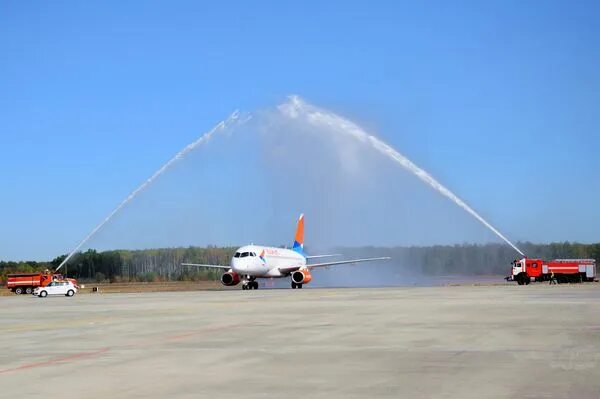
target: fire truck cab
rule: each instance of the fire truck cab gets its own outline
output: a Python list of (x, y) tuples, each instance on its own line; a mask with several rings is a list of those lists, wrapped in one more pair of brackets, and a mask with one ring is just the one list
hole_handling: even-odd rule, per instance
[(541, 269), (540, 265), (542, 261), (535, 259), (537, 260), (532, 259), (524, 258), (523, 259), (512, 261), (512, 276), (515, 281), (520, 285), (524, 285), (528, 284), (533, 280), (540, 276)]

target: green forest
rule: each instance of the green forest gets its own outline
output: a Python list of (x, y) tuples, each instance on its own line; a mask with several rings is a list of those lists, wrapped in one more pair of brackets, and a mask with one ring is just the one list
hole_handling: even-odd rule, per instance
[[(236, 248), (208, 246), (204, 248), (196, 247), (135, 250), (115, 250), (99, 252), (92, 249), (76, 254), (60, 272), (70, 277), (83, 281), (108, 282), (144, 282), (218, 280), (221, 272), (219, 270), (180, 266), (182, 262), (195, 263), (228, 265)], [(346, 257), (391, 256), (394, 267), (410, 269), (428, 276), (455, 275), (508, 275), (510, 270), (510, 262), (519, 256), (509, 246), (498, 244), (463, 244), (450, 246), (443, 245), (416, 247), (365, 247), (339, 248), (335, 250)], [(529, 257), (546, 259), (563, 258), (594, 258), (598, 262), (600, 258), (600, 243), (586, 244), (564, 242), (547, 244), (518, 243), (518, 245)], [(0, 261), (0, 280), (5, 281), (6, 275), (11, 273), (53, 270), (65, 259), (66, 255), (62, 255), (49, 262), (20, 262)]]

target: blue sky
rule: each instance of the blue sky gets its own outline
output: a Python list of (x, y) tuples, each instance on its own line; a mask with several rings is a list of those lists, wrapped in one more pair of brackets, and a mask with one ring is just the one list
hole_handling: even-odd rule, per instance
[[(359, 122), (433, 174), (516, 241), (600, 241), (600, 156), (600, 78), (600, 36), (598, 24), (600, 9), (597, 2), (509, 1), (487, 2), (355, 2), (351, 1), (279, 2), (34, 2), (6, 1), (0, 2), (0, 212), (0, 259), (46, 259), (69, 250), (138, 185), (181, 148), (235, 109), (252, 111), (274, 106), (292, 92)], [(217, 211), (204, 222), (217, 224), (220, 216)]]

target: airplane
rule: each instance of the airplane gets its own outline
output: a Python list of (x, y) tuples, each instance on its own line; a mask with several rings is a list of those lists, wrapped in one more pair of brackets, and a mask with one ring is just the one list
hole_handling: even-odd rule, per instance
[(263, 246), (252, 244), (238, 248), (231, 260), (231, 265), (218, 265), (187, 263), (182, 263), (181, 266), (187, 266), (211, 268), (215, 268), (227, 270), (221, 277), (221, 283), (225, 286), (234, 286), (242, 282), (242, 290), (258, 289), (259, 285), (256, 278), (278, 278), (291, 277), (291, 289), (300, 289), (312, 280), (310, 271), (315, 268), (354, 263), (389, 260), (389, 257), (366, 258), (308, 264), (307, 260), (336, 256), (340, 254), (320, 255), (310, 256), (304, 253), (304, 214), (301, 214), (298, 220), (294, 244), (291, 250), (282, 248)]

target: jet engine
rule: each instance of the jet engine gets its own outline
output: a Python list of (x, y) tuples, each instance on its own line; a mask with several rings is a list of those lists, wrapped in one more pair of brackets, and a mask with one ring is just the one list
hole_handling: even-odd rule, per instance
[(291, 276), (292, 281), (297, 284), (305, 284), (309, 283), (312, 279), (312, 277), (308, 269), (303, 269), (293, 272)]
[(240, 278), (238, 274), (234, 272), (230, 271), (225, 273), (221, 276), (221, 281), (224, 286), (233, 286), (237, 285), (240, 281)]

